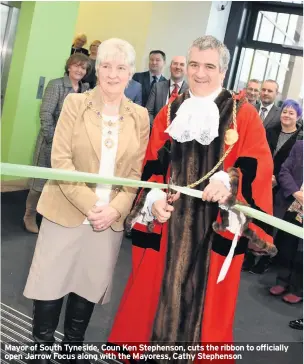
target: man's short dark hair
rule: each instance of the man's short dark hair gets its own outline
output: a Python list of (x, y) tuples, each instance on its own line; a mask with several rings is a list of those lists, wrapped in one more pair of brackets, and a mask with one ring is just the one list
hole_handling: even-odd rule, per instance
[(262, 83), (268, 82), (275, 83), (277, 87), (277, 91), (279, 91), (279, 86), (278, 82), (272, 79), (268, 79), (266, 80)]
[(159, 50), (152, 50), (149, 54), (149, 56), (153, 54), (161, 54), (162, 57), (165, 62), (166, 60), (166, 55), (163, 51)]

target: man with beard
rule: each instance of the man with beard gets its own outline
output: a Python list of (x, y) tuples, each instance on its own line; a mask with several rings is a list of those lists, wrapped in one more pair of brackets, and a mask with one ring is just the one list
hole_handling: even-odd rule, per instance
[(260, 96), (260, 101), (261, 101), (260, 105), (255, 105), (258, 111), (261, 119), (266, 130), (267, 129), (272, 128), (280, 123), (281, 108), (277, 107), (275, 104), (275, 100), (278, 94), (279, 84), (275, 81), (270, 79), (263, 82), (261, 89)]
[[(189, 90), (164, 107), (156, 117), (145, 159), (143, 179), (155, 182), (168, 182), (180, 186), (189, 186), (202, 191), (202, 200), (185, 195), (176, 194), (171, 196), (160, 190), (141, 190), (136, 204), (127, 221), (127, 225), (133, 226), (132, 235), (133, 248), (132, 272), (126, 288), (108, 342), (115, 344), (177, 344), (230, 343), (233, 339), (233, 322), (244, 252), (248, 248), (259, 254), (275, 255), (276, 251), (267, 225), (226, 208), (236, 203), (243, 203), (268, 214), (272, 214), (272, 159), (265, 135), (265, 131), (255, 108), (244, 100), (221, 87), (229, 62), (229, 52), (225, 45), (212, 36), (205, 36), (195, 40), (188, 52), (187, 71)], [(158, 359), (158, 363), (172, 363), (185, 364), (193, 361), (182, 359)]]

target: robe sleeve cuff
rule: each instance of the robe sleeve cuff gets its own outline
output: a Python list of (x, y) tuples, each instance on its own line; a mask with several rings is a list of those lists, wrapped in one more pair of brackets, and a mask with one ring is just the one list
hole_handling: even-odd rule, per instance
[[(232, 211), (236, 214), (236, 218), (242, 224), (241, 235), (249, 239), (248, 248), (256, 255), (265, 255), (276, 256), (277, 250), (272, 241), (272, 237), (260, 228), (255, 225), (253, 219), (244, 215), (237, 211)], [(232, 167), (227, 171), (230, 178), (231, 194), (230, 198), (229, 198), (225, 209), (221, 208), (220, 211), (219, 217), (213, 225), (213, 229), (218, 233), (223, 233), (227, 230), (231, 230), (227, 228), (231, 226), (231, 218), (230, 209), (233, 205), (238, 204), (250, 206), (243, 198), (240, 187), (242, 179), (242, 174), (239, 169)], [(242, 220), (244, 216), (245, 220)]]
[(149, 190), (145, 190), (140, 196), (134, 208), (126, 220), (126, 231), (130, 231), (136, 223), (138, 223), (149, 226), (147, 230), (152, 231), (154, 226), (153, 221), (154, 221), (154, 217), (152, 213), (152, 207), (155, 201), (167, 198), (166, 197), (166, 193), (160, 189), (153, 189)]

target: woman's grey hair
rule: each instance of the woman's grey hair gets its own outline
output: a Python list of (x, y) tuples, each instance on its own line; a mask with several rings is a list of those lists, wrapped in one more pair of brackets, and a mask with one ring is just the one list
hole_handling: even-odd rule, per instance
[(125, 62), (130, 68), (130, 80), (135, 72), (136, 53), (134, 48), (131, 44), (124, 40), (116, 38), (112, 38), (102, 42), (99, 46), (96, 61), (96, 73), (97, 75), (100, 63), (109, 60), (119, 59), (123, 58)]
[(198, 48), (200, 51), (210, 49), (214, 49), (218, 51), (219, 55), (219, 64), (220, 72), (224, 72), (227, 71), (230, 59), (230, 53), (227, 47), (221, 42), (214, 37), (209, 35), (198, 38), (198, 39), (195, 40), (191, 46), (188, 51), (187, 59), (187, 63), (189, 62), (189, 58), (191, 50), (194, 47)]

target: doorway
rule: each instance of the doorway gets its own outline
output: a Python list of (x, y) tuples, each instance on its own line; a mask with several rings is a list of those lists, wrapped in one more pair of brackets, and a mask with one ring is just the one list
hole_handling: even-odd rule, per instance
[(16, 2), (0, 2), (1, 23), (0, 21), (1, 27), (1, 112), (4, 103), (5, 93), (7, 85), (8, 78), (12, 55), (16, 34), (21, 2)]

